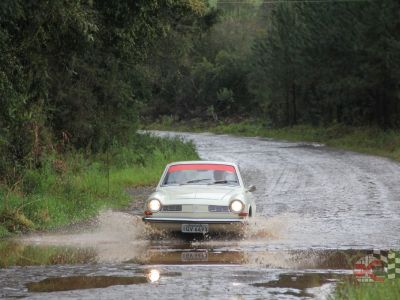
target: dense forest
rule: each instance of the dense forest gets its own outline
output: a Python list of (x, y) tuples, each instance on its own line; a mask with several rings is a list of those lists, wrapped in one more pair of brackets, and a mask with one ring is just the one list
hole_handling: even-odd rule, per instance
[(198, 0), (111, 1), (103, 0), (86, 1), (44, 0), (35, 1), (15, 0), (0, 1), (0, 140), (0, 177), (2, 182), (12, 183), (19, 179), (25, 168), (39, 168), (48, 155), (54, 152), (65, 152), (71, 149), (88, 149), (95, 152), (103, 151), (110, 143), (125, 143), (137, 128), (139, 110), (150, 96), (147, 64), (157, 51), (157, 42), (178, 35), (183, 36), (193, 28), (200, 28), (206, 25), (207, 12), (205, 2)]
[[(194, 36), (188, 47), (188, 52), (176, 54), (169, 51), (160, 64), (169, 69), (169, 74), (156, 82), (150, 109), (153, 118), (159, 118), (160, 113), (170, 115), (179, 120), (191, 118), (210, 119), (236, 119), (254, 117), (271, 127), (281, 127), (305, 124), (316, 126), (328, 126), (332, 124), (341, 124), (353, 126), (376, 126), (384, 129), (400, 127), (400, 17), (400, 2), (392, 0), (382, 1), (319, 1), (315, 2), (287, 1), (231, 1), (214, 1), (212, 6), (216, 11), (216, 22), (202, 34)], [(162, 83), (173, 74), (173, 80)]]
[(168, 162), (178, 160), (192, 160), (198, 158), (193, 145), (179, 140), (159, 138), (136, 134), (141, 110), (151, 96), (150, 74), (155, 74), (156, 70), (147, 67), (157, 52), (157, 43), (175, 34), (182, 36), (193, 29), (207, 26), (207, 5), (201, 0), (121, 0), (117, 1), (99, 0), (34, 0), (5, 0), (0, 3), (0, 238), (15, 232), (53, 228), (93, 217), (102, 209), (127, 206), (133, 199), (124, 191), (127, 187), (152, 184), (159, 178), (159, 174)]
[(400, 128), (400, 4), (397, 0), (344, 2), (340, 1), (238, 1), (172, 0), (128, 0), (114, 1), (98, 0), (44, 1), (5, 0), (0, 2), (0, 174), (2, 182), (11, 183), (21, 176), (25, 168), (38, 168), (49, 153), (81, 149), (100, 153), (112, 143), (126, 143), (140, 122), (150, 122), (168, 115), (175, 120), (197, 119), (217, 121), (256, 118), (272, 128), (305, 124), (324, 126), (335, 123), (358, 126), (375, 126), (385, 128)]

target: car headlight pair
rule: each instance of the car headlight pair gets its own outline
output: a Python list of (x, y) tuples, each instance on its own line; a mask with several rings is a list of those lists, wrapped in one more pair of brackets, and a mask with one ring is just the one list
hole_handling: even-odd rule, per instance
[(152, 212), (156, 212), (160, 211), (161, 207), (161, 203), (160, 201), (156, 199), (154, 199), (150, 200), (147, 204), (147, 208)]
[[(242, 201), (238, 200), (235, 200), (230, 203), (230, 210), (235, 213), (239, 213), (243, 211), (244, 207), (244, 205)], [(161, 207), (161, 203), (160, 201), (156, 199), (151, 199), (147, 204), (147, 208), (152, 212), (156, 212), (160, 211)]]
[(244, 207), (244, 205), (242, 201), (238, 200), (233, 200), (230, 204), (230, 210), (235, 213), (239, 213), (243, 211)]

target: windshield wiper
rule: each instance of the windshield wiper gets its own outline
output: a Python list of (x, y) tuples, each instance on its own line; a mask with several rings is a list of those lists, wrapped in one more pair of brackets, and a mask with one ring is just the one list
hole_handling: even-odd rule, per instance
[(216, 181), (209, 183), (209, 185), (214, 184), (222, 184), (233, 183), (237, 183), (237, 181), (233, 180), (220, 180)]
[(200, 182), (207, 180), (209, 181), (210, 180), (212, 179), (208, 178), (202, 178), (204, 179), (200, 179), (190, 180), (184, 183), (181, 183), (181, 185)]

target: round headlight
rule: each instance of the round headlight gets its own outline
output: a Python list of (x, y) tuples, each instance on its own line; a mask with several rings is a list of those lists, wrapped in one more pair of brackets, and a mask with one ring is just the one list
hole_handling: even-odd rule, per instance
[(235, 213), (239, 213), (244, 209), (244, 205), (241, 201), (237, 200), (235, 200), (231, 202), (230, 206), (230, 210)]
[(159, 211), (161, 207), (161, 203), (160, 201), (156, 199), (153, 199), (149, 201), (147, 205), (148, 209), (153, 212), (157, 212)]

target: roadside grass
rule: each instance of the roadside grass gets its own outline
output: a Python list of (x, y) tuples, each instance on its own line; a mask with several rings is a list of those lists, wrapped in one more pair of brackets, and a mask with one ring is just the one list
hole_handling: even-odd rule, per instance
[(241, 136), (253, 136), (292, 141), (314, 142), (321, 143), (331, 147), (354, 151), (374, 155), (378, 155), (400, 161), (400, 130), (384, 130), (374, 127), (352, 127), (339, 124), (332, 125), (328, 127), (315, 127), (307, 125), (299, 125), (291, 127), (279, 128), (270, 128), (263, 125), (259, 120), (247, 120), (238, 122), (230, 121), (208, 123), (197, 120), (174, 123), (168, 118), (164, 118), (160, 122), (147, 125), (145, 129), (158, 130), (169, 130), (199, 132), (207, 131), (219, 134), (229, 134)]
[(193, 144), (177, 139), (164, 139), (147, 135), (136, 135), (130, 146), (111, 146), (108, 152), (95, 155), (85, 154), (81, 152), (71, 152), (67, 154), (50, 156), (42, 167), (38, 169), (28, 169), (18, 183), (11, 187), (4, 184), (0, 186), (0, 237), (5, 237), (13, 233), (56, 228), (68, 224), (77, 222), (95, 216), (102, 208), (118, 208), (128, 205), (132, 200), (125, 191), (126, 187), (155, 184), (166, 164), (173, 161), (182, 160), (190, 160), (198, 158)]
[(348, 299), (357, 300), (370, 300), (383, 299), (392, 300), (400, 299), (400, 279), (394, 280), (386, 280), (382, 283), (358, 283), (356, 284), (348, 282), (338, 286), (335, 293), (331, 299), (342, 300)]

